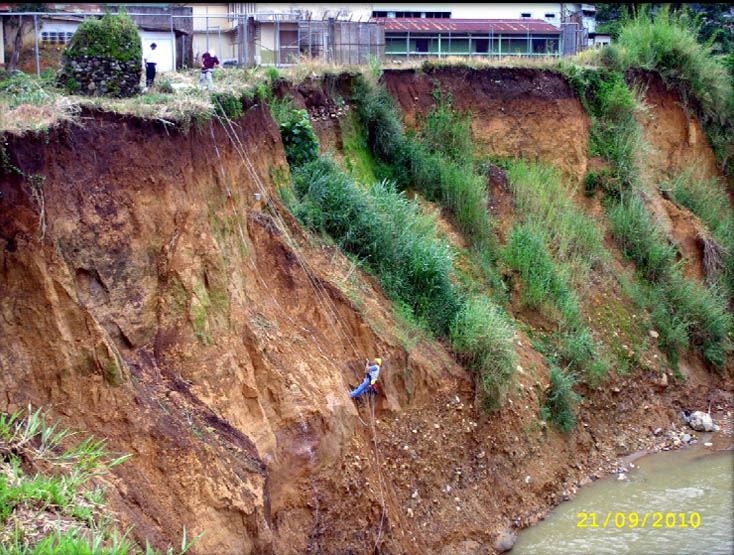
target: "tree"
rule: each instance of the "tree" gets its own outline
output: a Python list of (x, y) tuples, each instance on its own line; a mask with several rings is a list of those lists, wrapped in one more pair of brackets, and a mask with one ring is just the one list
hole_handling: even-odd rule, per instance
[(693, 3), (687, 5), (691, 13), (698, 18), (701, 25), (698, 37), (699, 41), (704, 42), (712, 40), (715, 49), (721, 53), (730, 55), (734, 54), (734, 8), (732, 4), (722, 3)]
[[(3, 22), (5, 33), (6, 43), (13, 43), (13, 50), (11, 56), (6, 65), (7, 71), (14, 71), (17, 67), (23, 44), (23, 37), (25, 33), (25, 26), (34, 24), (32, 16), (24, 16), (20, 15), (14, 16), (3, 17)], [(43, 3), (22, 3), (18, 4), (11, 4), (10, 13), (35, 12), (42, 12), (47, 11), (47, 4)]]

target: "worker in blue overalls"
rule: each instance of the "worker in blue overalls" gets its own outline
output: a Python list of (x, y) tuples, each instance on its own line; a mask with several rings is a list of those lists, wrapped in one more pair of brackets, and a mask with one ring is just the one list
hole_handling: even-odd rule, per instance
[(365, 368), (366, 375), (365, 376), (365, 380), (354, 390), (350, 393), (350, 397), (355, 398), (359, 397), (361, 395), (371, 387), (373, 390), (379, 376), (382, 360), (381, 358), (377, 358), (372, 361), (367, 361)]

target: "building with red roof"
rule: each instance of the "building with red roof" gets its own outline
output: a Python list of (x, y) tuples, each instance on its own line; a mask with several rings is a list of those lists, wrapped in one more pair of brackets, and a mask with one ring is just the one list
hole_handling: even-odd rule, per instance
[(523, 19), (458, 19), (436, 18), (375, 18), (385, 26), (385, 56), (495, 56), (512, 55), (535, 56), (559, 56), (561, 51), (561, 30), (543, 20)]

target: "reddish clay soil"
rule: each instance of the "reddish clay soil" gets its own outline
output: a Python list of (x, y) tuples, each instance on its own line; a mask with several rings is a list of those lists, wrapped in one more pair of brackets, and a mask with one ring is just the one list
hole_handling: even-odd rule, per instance
[[(648, 108), (648, 112), (638, 117), (642, 125), (645, 138), (652, 150), (645, 154), (644, 175), (652, 184), (657, 183), (693, 168), (696, 175), (724, 180), (725, 178), (717, 166), (715, 156), (697, 116), (687, 111), (678, 93), (667, 88), (661, 78), (655, 73), (646, 72), (636, 75), (633, 80), (644, 90), (644, 101)], [(651, 188), (648, 205), (670, 240), (677, 245), (683, 259), (686, 277), (702, 280), (704, 276), (703, 253), (703, 240), (710, 235), (705, 226), (694, 214), (665, 197), (655, 188)]]
[(521, 68), (490, 68), (478, 70), (456, 67), (446, 67), (424, 72), (413, 70), (387, 70), (384, 74), (384, 82), (404, 113), (405, 124), (409, 127), (419, 126), (423, 117), (435, 102), (433, 93), (438, 82), (445, 91), (452, 93), (454, 106), (461, 111), (472, 113), (472, 135), (477, 146), (483, 153), (501, 156), (537, 158), (554, 165), (566, 174), (574, 177), (580, 182), (586, 173), (589, 121), (577, 97), (563, 78), (553, 72)]
[(718, 168), (713, 150), (708, 142), (704, 131), (696, 115), (687, 111), (678, 93), (668, 89), (660, 77), (656, 73), (646, 72), (635, 76), (634, 80), (644, 90), (644, 101), (648, 108), (647, 113), (638, 117), (644, 129), (645, 138), (652, 148), (651, 152), (645, 154), (644, 167), (648, 176), (655, 181), (695, 168), (698, 174), (708, 177), (720, 177), (721, 173)]
[[(191, 553), (492, 553), (497, 534), (531, 525), (590, 478), (615, 468), (617, 458), (657, 443), (652, 431), (678, 421), (678, 409), (734, 408), (731, 378), (715, 377), (693, 356), (680, 363), (687, 382), (674, 381), (652, 357), (659, 354), (653, 342), (629, 375), (612, 377), (599, 389), (584, 388), (577, 429), (565, 436), (538, 416), (548, 381), (546, 363), (523, 332), (516, 337), (519, 366), (503, 410), (487, 414), (476, 406), (473, 380), (444, 346), (415, 332), (407, 339), (378, 285), (330, 246), (309, 238), (281, 206), (275, 190), (289, 175), (276, 125), (262, 105), (247, 109), (234, 137), (217, 124), (184, 132), (148, 122), (107, 114), (86, 114), (84, 126), (62, 126), (45, 135), (6, 138), (11, 163), (28, 175), (45, 175), (41, 193), (7, 167), (0, 182), (0, 387), (0, 411), (11, 412), (33, 403), (66, 426), (107, 438), (112, 451), (134, 454), (109, 478), (111, 506), (138, 539), (160, 549), (179, 544), (183, 525), (190, 537), (206, 531)], [(566, 86), (553, 73), (512, 70), (505, 79), (492, 70), (465, 78), (476, 87), (474, 128), (505, 130), (478, 138), (490, 153), (513, 153), (515, 147), (546, 160), (557, 147), (557, 164), (576, 179), (584, 176), (587, 120)], [(380, 355), (385, 361), (375, 412), (350, 400), (346, 392), (359, 378), (363, 357)], [(411, 91), (427, 105), (432, 85), (425, 75), (387, 73), (390, 88)], [(602, 309), (614, 300), (621, 312), (633, 309), (600, 279), (599, 296), (588, 303), (588, 319), (601, 321)], [(319, 101), (313, 84), (297, 97), (312, 114), (338, 107), (327, 87)], [(447, 71), (446, 83), (467, 92), (462, 110), (471, 106), (463, 70)], [(605, 320), (596, 327), (632, 346), (636, 338)], [(339, 144), (330, 113), (318, 130), (322, 143)], [(501, 214), (511, 206), (511, 198), (500, 194), (490, 209)], [(563, 113), (566, 142), (549, 131)], [(503, 190), (500, 175), (494, 176), (492, 190)]]

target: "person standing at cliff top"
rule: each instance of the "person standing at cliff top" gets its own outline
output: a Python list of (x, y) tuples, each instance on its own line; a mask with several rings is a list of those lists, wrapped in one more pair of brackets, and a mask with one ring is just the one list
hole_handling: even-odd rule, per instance
[(157, 50), (157, 44), (152, 42), (149, 48), (144, 55), (144, 60), (146, 68), (146, 90), (154, 84), (156, 73), (156, 67), (159, 62), (159, 58), (160, 54)]
[(200, 88), (206, 81), (209, 92), (213, 90), (213, 79), (212, 72), (215, 67), (221, 67), (219, 59), (217, 58), (214, 50), (210, 50), (202, 55), (201, 64), (201, 73), (199, 83)]
[(350, 398), (356, 398), (363, 394), (370, 386), (374, 386), (378, 379), (382, 362), (381, 358), (377, 358), (372, 361), (367, 361), (365, 368), (366, 375), (365, 376), (365, 380), (354, 390), (350, 394)]

